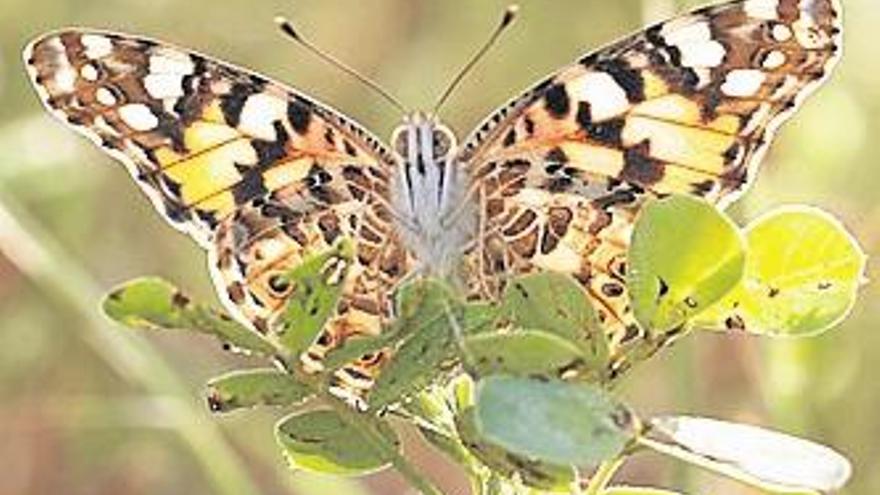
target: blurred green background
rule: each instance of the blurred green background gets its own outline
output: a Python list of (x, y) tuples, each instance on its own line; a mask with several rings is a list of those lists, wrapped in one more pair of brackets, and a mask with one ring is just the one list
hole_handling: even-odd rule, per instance
[[(30, 89), (19, 56), (24, 43), (45, 30), (79, 24), (150, 35), (256, 69), (329, 102), (386, 137), (399, 117), (373, 94), (279, 37), (270, 19), (279, 12), (293, 19), (317, 44), (366, 73), (412, 107), (428, 107), (460, 65), (484, 39), (505, 5), (504, 0), (263, 0), (218, 2), (205, 0), (0, 0), (0, 392), (0, 494), (373, 494), (396, 494), (408, 491), (394, 473), (382, 473), (363, 480), (338, 480), (287, 471), (270, 434), (276, 411), (211, 418), (201, 400), (202, 385), (209, 376), (249, 362), (224, 354), (212, 340), (176, 335), (132, 335), (107, 323), (97, 312), (99, 294), (118, 282), (143, 274), (164, 275), (206, 300), (213, 300), (203, 254), (191, 242), (164, 225), (119, 165), (48, 117)], [(644, 413), (675, 412), (700, 414), (767, 425), (834, 445), (853, 459), (856, 473), (845, 494), (880, 494), (880, 389), (872, 367), (880, 357), (878, 286), (868, 284), (848, 321), (818, 339), (771, 341), (743, 336), (695, 335), (639, 368), (622, 389), (628, 401)], [(790, 202), (815, 204), (839, 216), (871, 255), (878, 250), (880, 218), (876, 140), (880, 130), (880, 59), (877, 55), (880, 1), (845, 0), (845, 59), (836, 74), (785, 128), (772, 149), (754, 188), (732, 211), (742, 223), (774, 205)], [(493, 108), (578, 55), (644, 24), (700, 3), (692, 0), (522, 0), (522, 19), (460, 89), (443, 114), (461, 136)], [(680, 488), (694, 494), (753, 494), (747, 489), (645, 453), (618, 475), (622, 481)], [(412, 447), (418, 462), (453, 493), (465, 493), (465, 486), (452, 467), (424, 448)]]

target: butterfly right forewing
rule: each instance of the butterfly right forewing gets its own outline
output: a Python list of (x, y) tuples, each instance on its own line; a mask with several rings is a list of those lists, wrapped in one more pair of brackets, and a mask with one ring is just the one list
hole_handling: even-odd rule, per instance
[(778, 127), (826, 77), (839, 59), (841, 47), (840, 7), (836, 0), (734, 0), (700, 9), (656, 25), (583, 57), (490, 116), (466, 141), (461, 156), (474, 178), (473, 193), (481, 208), (479, 240), (465, 258), (472, 292), (483, 297), (494, 297), (512, 275), (541, 269), (569, 273), (581, 281), (608, 328), (613, 342), (621, 343), (641, 334), (630, 311), (624, 283), (625, 256), (633, 220), (646, 199), (674, 193), (694, 194), (724, 205), (738, 197), (750, 181)]

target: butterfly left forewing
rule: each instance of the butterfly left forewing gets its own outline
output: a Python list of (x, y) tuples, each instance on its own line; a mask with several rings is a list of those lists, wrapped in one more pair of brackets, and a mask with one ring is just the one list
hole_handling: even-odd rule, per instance
[(71, 29), (47, 34), (27, 46), (24, 57), (34, 85), (48, 110), (122, 163), (167, 222), (188, 234), (208, 251), (217, 287), (228, 309), (257, 331), (268, 332), (286, 299), (277, 278), (308, 256), (331, 248), (342, 236), (353, 240), (358, 252), (346, 279), (342, 300), (315, 355), (356, 333), (378, 333), (383, 319), (389, 316), (391, 289), (409, 271), (411, 262), (398, 248), (389, 207), (389, 155), (380, 142), (352, 120), (302, 94), (250, 71), (157, 41), (134, 36), (90, 30)]
[(477, 246), (467, 255), (466, 264), (473, 277), (472, 291), (491, 296), (510, 274), (541, 268), (569, 273), (581, 280), (605, 320), (611, 325), (612, 341), (619, 342), (638, 335), (623, 287), (623, 263), (633, 218), (646, 198), (673, 193), (691, 193), (725, 205), (737, 196), (749, 182), (777, 128), (828, 74), (839, 58), (841, 37), (839, 4), (834, 0), (737, 0), (706, 7), (656, 25), (588, 55), (530, 90), (488, 118), (464, 144), (462, 155), (474, 179), (474, 191), (483, 212)]

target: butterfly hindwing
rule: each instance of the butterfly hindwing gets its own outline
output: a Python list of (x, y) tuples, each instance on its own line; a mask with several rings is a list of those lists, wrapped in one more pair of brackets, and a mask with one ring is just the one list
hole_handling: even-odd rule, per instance
[(616, 342), (638, 335), (624, 289), (622, 271), (632, 220), (645, 198), (672, 193), (691, 193), (725, 205), (735, 198), (749, 182), (775, 132), (805, 98), (825, 78), (839, 58), (841, 38), (839, 6), (835, 0), (737, 0), (703, 8), (656, 25), (587, 55), (530, 90), (488, 118), (464, 144), (462, 155), (473, 175), (482, 213), (478, 246), (468, 255), (468, 265), (474, 276), (473, 291), (491, 294), (511, 274), (541, 268), (569, 273), (581, 280), (605, 320), (610, 322)]

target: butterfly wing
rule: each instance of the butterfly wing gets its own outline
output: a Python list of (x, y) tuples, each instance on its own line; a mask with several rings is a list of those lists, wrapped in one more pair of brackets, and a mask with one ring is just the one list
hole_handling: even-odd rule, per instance
[(149, 39), (96, 31), (68, 30), (47, 34), (27, 46), (24, 57), (36, 88), (48, 110), (122, 162), (164, 218), (174, 227), (189, 234), (210, 253), (216, 284), (229, 310), (256, 329), (267, 332), (287, 296), (272, 282), (273, 275), (297, 265), (307, 255), (327, 249), (342, 235), (357, 241), (357, 265), (349, 272), (340, 312), (324, 342), (337, 341), (352, 333), (376, 333), (389, 305), (385, 298), (398, 278), (408, 271), (409, 258), (396, 246), (388, 207), (389, 155), (376, 138), (336, 111), (254, 73)]
[(487, 119), (465, 143), (461, 157), (468, 165), (482, 212), (477, 245), (466, 258), (472, 292), (485, 296), (496, 294), (510, 274), (545, 269), (569, 273), (582, 282), (617, 344), (636, 337), (640, 332), (630, 312), (624, 284), (625, 255), (634, 216), (646, 198), (672, 193), (691, 193), (726, 205), (747, 186), (776, 130), (829, 73), (840, 56), (840, 8), (835, 0), (736, 0), (700, 9), (651, 27), (586, 56), (528, 91)]

